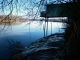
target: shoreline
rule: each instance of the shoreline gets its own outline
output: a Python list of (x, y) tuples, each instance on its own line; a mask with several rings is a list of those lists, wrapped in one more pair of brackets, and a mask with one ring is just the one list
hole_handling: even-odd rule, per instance
[[(44, 60), (52, 58), (53, 59), (58, 59), (60, 58), (57, 56), (63, 55), (61, 56), (63, 60), (65, 58), (63, 57), (67, 54), (62, 53), (65, 51), (61, 52), (64, 47), (64, 38), (63, 40), (64, 33), (57, 33), (55, 34), (50, 35), (46, 37), (44, 37), (39, 39), (34, 42), (33, 42), (29, 45), (26, 47), (22, 49), (20, 49), (20, 52), (16, 54), (15, 53), (12, 57), (11, 55), (11, 60), (19, 60), (24, 59), (25, 60), (29, 59), (30, 60), (35, 59), (38, 60), (36, 59), (40, 60)], [(21, 50), (22, 50), (22, 51), (21, 52)], [(15, 51), (14, 50), (14, 52), (15, 52)], [(21, 56), (21, 57), (20, 58), (20, 56)]]

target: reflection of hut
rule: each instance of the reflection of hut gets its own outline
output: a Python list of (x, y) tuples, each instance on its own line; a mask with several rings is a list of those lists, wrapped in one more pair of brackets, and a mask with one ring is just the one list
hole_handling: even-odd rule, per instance
[(71, 2), (70, 3), (66, 3), (58, 4), (49, 4), (45, 5), (46, 7), (46, 11), (44, 12), (45, 11), (41, 12), (41, 17), (48, 17), (46, 18), (55, 17), (67, 17), (72, 18), (74, 15), (75, 10), (75, 6), (74, 6), (76, 3), (75, 4)]

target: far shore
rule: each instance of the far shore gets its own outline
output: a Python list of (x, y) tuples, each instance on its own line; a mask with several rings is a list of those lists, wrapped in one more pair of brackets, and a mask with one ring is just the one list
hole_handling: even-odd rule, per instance
[(9, 24), (13, 25), (20, 24), (20, 23), (27, 22), (29, 20), (27, 18), (23, 18), (18, 16), (7, 16), (9, 17), (1, 15), (0, 16), (0, 25), (6, 25), (4, 24), (9, 25)]

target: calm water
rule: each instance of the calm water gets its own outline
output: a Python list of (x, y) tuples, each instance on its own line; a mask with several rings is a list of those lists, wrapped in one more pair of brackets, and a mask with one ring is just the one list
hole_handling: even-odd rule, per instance
[(10, 42), (10, 40), (17, 41), (21, 42), (21, 43), (23, 46), (24, 47), (28, 45), (32, 42), (45, 36), (48, 35), (55, 33), (60, 33), (64, 32), (64, 30), (60, 28), (64, 28), (65, 23), (63, 24), (64, 23), (54, 22), (48, 22), (48, 26), (46, 23), (46, 26), (44, 21), (29, 21), (24, 23), (15, 24), (11, 26), (7, 25), (6, 26), (2, 31), (2, 29), (4, 25), (0, 25), (0, 30), (1, 28), (0, 33), (0, 60), (8, 60), (9, 56), (10, 56), (10, 52), (11, 52), (9, 48), (10, 48), (10, 46), (9, 42), (6, 41), (8, 38)]

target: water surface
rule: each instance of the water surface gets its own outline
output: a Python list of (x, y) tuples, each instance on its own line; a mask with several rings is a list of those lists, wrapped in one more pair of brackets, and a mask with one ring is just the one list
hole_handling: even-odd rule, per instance
[(11, 38), (13, 41), (17, 41), (21, 42), (22, 46), (24, 47), (30, 44), (31, 42), (36, 41), (36, 40), (48, 35), (56, 33), (60, 33), (64, 32), (64, 30), (60, 28), (64, 28), (65, 23), (55, 22), (48, 22), (48, 25), (46, 21), (46, 25), (44, 21), (27, 21), (29, 22), (25, 22), (12, 25), (6, 25), (5, 29), (4, 27), (3, 29), (4, 25), (0, 25), (0, 60), (8, 60), (8, 58), (10, 55), (11, 51), (9, 49), (10, 45), (9, 47), (10, 44), (5, 40), (8, 39), (10, 40)]

